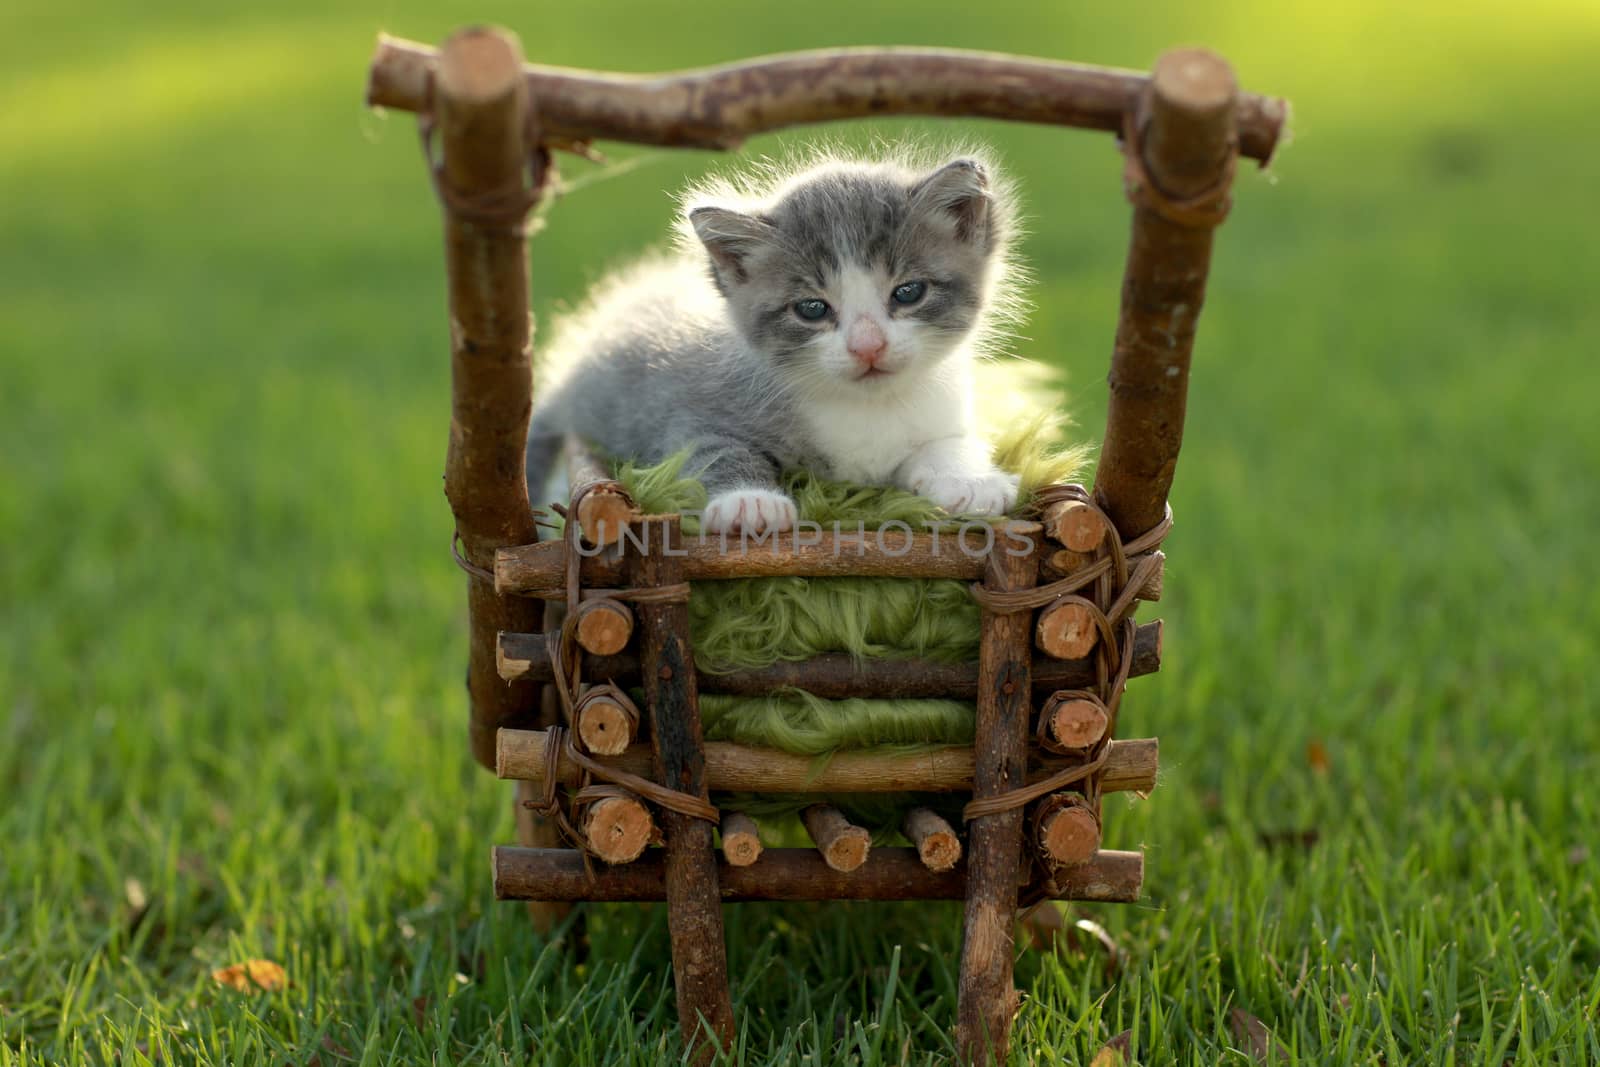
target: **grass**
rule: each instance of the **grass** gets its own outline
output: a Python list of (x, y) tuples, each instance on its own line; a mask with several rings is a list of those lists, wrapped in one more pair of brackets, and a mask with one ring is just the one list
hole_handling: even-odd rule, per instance
[[(1600, 149), (1591, 136), (1600, 17), (1582, 0), (1520, 5), (1160, 4), (1090, 11), (1009, 1), (872, 8), (826, 1), (783, 12), (714, 0), (686, 16), (658, 6), (384, 3), (330, 8), (301, 0), (274, 6), (22, 4), (0, 14), (0, 1019), (0, 1064), (663, 1063), (677, 1058), (662, 909), (596, 908), (588, 957), (530, 934), (519, 908), (491, 902), (486, 848), (512, 836), (507, 793), (465, 755), (462, 581), (447, 559), (448, 511), (438, 489), (449, 412), (437, 220), (406, 118), (365, 116), (358, 103), (368, 42), (379, 28), (431, 40), (469, 19), (516, 25), (530, 53), (554, 62), (647, 70), (834, 43), (940, 42), (1145, 66), (1164, 45), (1203, 39), (1234, 58), (1247, 84), (1295, 98), (1298, 136), (1270, 177), (1246, 175), (1221, 243), (1199, 349), (1167, 586), (1168, 654), (1162, 675), (1134, 685), (1126, 727), (1163, 737), (1163, 781), (1151, 799), (1112, 805), (1108, 844), (1147, 850), (1147, 898), (1137, 906), (1082, 908), (1121, 948), (1115, 972), (1098, 950), (1023, 956), (1016, 1063), (1079, 1064), (1123, 1030), (1140, 1064), (1248, 1063), (1234, 1008), (1260, 1018), (1289, 1062), (1324, 1064), (1592, 1064), (1600, 1062), (1597, 647), (1600, 304), (1592, 291)], [(728, 940), (746, 1063), (944, 1063), (951, 1051), (959, 912), (947, 905), (728, 908)], [(977, 123), (958, 132), (997, 143), (1029, 193), (1037, 307), (1021, 349), (1069, 369), (1086, 435), (1096, 436), (1125, 225), (1115, 158), (1104, 138)], [(559, 202), (533, 251), (536, 304), (545, 313), (663, 229), (670, 191), (707, 159), (618, 150), (638, 163)], [(284, 964), (288, 988), (246, 996), (212, 982), (212, 969), (254, 956)]]

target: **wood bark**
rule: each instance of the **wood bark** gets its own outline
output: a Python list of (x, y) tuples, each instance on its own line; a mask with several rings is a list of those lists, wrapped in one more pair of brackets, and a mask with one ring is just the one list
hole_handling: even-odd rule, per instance
[(862, 827), (851, 824), (842, 812), (830, 805), (816, 804), (803, 810), (802, 820), (808, 833), (829, 867), (837, 871), (846, 872), (856, 870), (867, 860), (871, 847), (870, 833)]
[(591, 691), (578, 702), (574, 714), (576, 731), (585, 749), (594, 755), (615, 756), (625, 752), (635, 739), (637, 728), (636, 718), (607, 691), (597, 692)]
[(1074, 602), (1059, 602), (1045, 607), (1040, 612), (1035, 627), (1034, 640), (1039, 650), (1056, 659), (1071, 660), (1083, 659), (1091, 654), (1100, 637), (1094, 614), (1086, 605)]
[[(697, 1063), (708, 1063), (718, 1048), (731, 1049), (735, 1031), (729, 990), (717, 868), (710, 823), (668, 809), (660, 813), (666, 838), (663, 874), (678, 1012), (683, 1041)], [(707, 800), (702, 733), (686, 603), (642, 603), (637, 606), (641, 645), (642, 680), (650, 721), (656, 783)], [(630, 558), (631, 585), (642, 588), (669, 586), (683, 581), (677, 516), (647, 518), (638, 524), (647, 533), (650, 552)]]
[[(829, 654), (801, 661), (777, 663), (767, 667), (716, 673), (701, 670), (697, 676), (699, 691), (736, 696), (763, 696), (782, 688), (799, 688), (827, 700), (848, 697), (977, 699), (979, 671), (977, 662), (951, 664), (913, 658), (857, 660), (846, 654)], [(499, 640), (498, 667), (503, 678), (549, 681), (552, 673), (543, 634), (502, 633)], [(1092, 661), (1046, 659), (1035, 662), (1031, 680), (1036, 694), (1045, 696), (1059, 689), (1087, 688), (1096, 681)], [(1154, 673), (1160, 669), (1163, 629), (1160, 619), (1138, 626), (1134, 642), (1131, 677)], [(625, 654), (611, 657), (589, 657), (585, 661), (586, 676), (623, 685), (635, 684), (640, 676), (637, 656)]]
[(1080, 500), (1066, 500), (1047, 506), (1042, 517), (1046, 535), (1066, 548), (1079, 553), (1091, 553), (1104, 541), (1105, 526), (1089, 505)]
[[(1013, 982), (1013, 924), (1021, 866), (1023, 811), (1019, 808), (975, 818), (968, 823), (970, 868), (960, 969), (957, 1042), (963, 1058), (975, 1062), (1005, 1062), (1011, 1020), (1016, 1004)], [(1030, 613), (1001, 614), (985, 611), (981, 619), (980, 674), (976, 724), (974, 800), (998, 796), (1025, 784), (1027, 741), (1030, 718)], [(995, 590), (1026, 589), (1036, 584), (1037, 553), (1020, 556), (999, 552), (991, 554), (984, 585)], [(1037, 524), (1012, 523), (1017, 533), (1037, 543), (1041, 532)]]
[[(972, 747), (950, 746), (914, 753), (879, 750), (836, 753), (819, 767), (817, 758), (725, 742), (708, 742), (705, 746), (705, 772), (707, 789), (718, 792), (828, 793), (970, 792), (973, 788), (975, 760)], [(1160, 746), (1155, 738), (1112, 740), (1102, 775), (1103, 792), (1148, 792), (1156, 787)], [(544, 731), (505, 730), (500, 733), (497, 772), (501, 778), (524, 779), (543, 785), (548, 737)], [(648, 745), (634, 745), (620, 756), (598, 758), (599, 764), (649, 778), (653, 757)], [(1041, 780), (1071, 764), (1069, 760), (1039, 759), (1028, 771), (1029, 782)], [(576, 785), (581, 769), (563, 756), (557, 762), (556, 771), (561, 785)]]
[[(684, 580), (697, 581), (745, 578), (863, 576), (867, 577), (979, 579), (992, 548), (1003, 554), (1007, 546), (997, 533), (992, 539), (981, 527), (969, 526), (953, 532), (908, 532), (900, 528), (860, 531), (791, 531), (742, 540), (738, 534), (705, 534), (684, 538)], [(496, 555), (496, 588), (499, 593), (558, 600), (565, 598), (565, 545), (559, 540), (504, 548)], [(585, 551), (579, 568), (585, 588), (615, 587), (623, 583), (623, 545), (615, 545), (600, 552)]]
[(1071, 752), (1083, 752), (1093, 747), (1104, 737), (1109, 725), (1109, 716), (1105, 707), (1098, 699), (1090, 699), (1079, 693), (1059, 692), (1046, 701), (1040, 712), (1046, 735), (1059, 749)]
[(741, 867), (748, 866), (758, 860), (764, 851), (756, 821), (746, 814), (739, 812), (725, 812), (722, 818), (720, 830), (722, 853), (728, 866)]
[[(489, 226), (464, 216), (461, 204), (525, 186), (529, 147), (525, 143), (527, 95), (515, 38), (489, 31), (469, 29), (447, 40), (437, 64), (434, 107), (441, 158), (441, 183), (456, 195), (443, 201), (452, 365), (452, 413), (444, 482), (466, 561), (492, 570), (497, 549), (533, 541), (536, 535), (523, 472), (523, 454), (532, 396), (527, 258), (524, 239), (516, 226)], [(495, 670), (497, 632), (538, 630), (542, 623), (540, 605), (500, 594), (486, 580), (468, 576), (470, 735), (472, 754), (486, 766), (493, 766), (495, 732), (500, 726), (532, 724), (538, 693), (533, 683), (503, 681)]]
[(1098, 852), (1101, 836), (1101, 823), (1082, 796), (1071, 793), (1064, 793), (1045, 798), (1035, 818), (1035, 846), (1046, 863), (1058, 868), (1086, 862)]
[(637, 859), (656, 834), (655, 824), (647, 807), (638, 798), (631, 795), (606, 797), (586, 806), (583, 818), (583, 832), (589, 851), (608, 864), (626, 864)]
[[(1061, 548), (1049, 553), (1041, 563), (1041, 575), (1044, 580), (1054, 580), (1068, 576), (1093, 562), (1094, 558), (1091, 554), (1075, 552), (1069, 549)], [(1149, 555), (1157, 558), (1157, 565), (1142, 585), (1137, 595), (1140, 600), (1155, 602), (1161, 600), (1163, 594), (1165, 553), (1160, 550), (1128, 557), (1127, 564), (1131, 574)]]
[(611, 599), (601, 598), (581, 602), (574, 614), (577, 643), (587, 652), (596, 655), (615, 655), (625, 648), (632, 634), (634, 624), (633, 615), (625, 603)]
[[(1181, 445), (1192, 347), (1204, 298), (1215, 223), (1195, 224), (1171, 220), (1136, 196), (1111, 372), (1108, 417), (1095, 486), (1096, 499), (1126, 541), (1146, 531), (1162, 520)], [(1220, 57), (1201, 49), (1183, 49), (1163, 54), (1140, 98), (1137, 142), (1124, 148), (1142, 158), (1144, 171), (1159, 194), (1179, 201), (1227, 186), (1241, 103), (1232, 71)]]
[[(799, 124), (891, 115), (990, 118), (1119, 132), (1123, 115), (1135, 106), (1149, 79), (1139, 72), (972, 51), (902, 48), (829, 50), (774, 56), (714, 68), (668, 74), (634, 75), (528, 65), (525, 70), (529, 93), (538, 102), (541, 125), (552, 143), (610, 140), (664, 146), (729, 149), (751, 136)], [(436, 58), (429, 47), (381, 34), (369, 73), (367, 104), (420, 112), (427, 107), (428, 72)], [(1239, 106), (1242, 152), (1264, 163), (1270, 159), (1288, 119), (1283, 100), (1242, 93)]]
[[(964, 861), (948, 872), (927, 870), (913, 848), (875, 848), (862, 867), (847, 873), (834, 871), (813, 848), (767, 849), (756, 863), (741, 867), (720, 863), (717, 872), (721, 898), (724, 902), (855, 900), (952, 900), (965, 898), (970, 868)], [(596, 868), (593, 883), (586, 876), (580, 852), (568, 849), (525, 849), (500, 846), (493, 850), (495, 895), (501, 900), (529, 899), (611, 902), (663, 901), (666, 864), (661, 850), (652, 850), (630, 865)], [(1089, 863), (1062, 870), (1057, 877), (1057, 894), (1053, 899), (1127, 903), (1139, 900), (1143, 874), (1143, 855), (1137, 852), (1102, 851)]]
[(625, 527), (639, 514), (624, 486), (614, 479), (588, 446), (577, 435), (568, 434), (565, 439), (564, 451), (566, 456), (571, 500), (579, 501), (574, 514), (568, 514), (577, 521), (585, 542), (597, 546), (614, 544), (621, 540)]
[(905, 837), (911, 842), (924, 866), (933, 871), (945, 871), (953, 869), (962, 856), (960, 840), (951, 826), (936, 813), (926, 808), (918, 807), (909, 811), (905, 817), (902, 829)]

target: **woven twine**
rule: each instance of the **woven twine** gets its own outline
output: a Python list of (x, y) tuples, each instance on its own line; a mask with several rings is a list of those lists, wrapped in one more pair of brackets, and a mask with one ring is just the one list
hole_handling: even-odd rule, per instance
[[(577, 606), (583, 599), (602, 599), (643, 604), (687, 603), (691, 588), (685, 583), (630, 589), (582, 589), (581, 581), (580, 529), (576, 517), (587, 494), (608, 484), (598, 481), (581, 487), (570, 498), (563, 535), (565, 546), (565, 594), (568, 611), (560, 629), (546, 635), (554, 685), (564, 724), (548, 728), (543, 797), (524, 802), (526, 807), (555, 822), (564, 836), (583, 852), (586, 872), (593, 881), (589, 844), (577, 827), (584, 807), (609, 797), (638, 796), (661, 808), (714, 823), (720, 822), (720, 811), (707, 801), (600, 762), (584, 751), (576, 729), (577, 713), (586, 701), (603, 697), (617, 704), (635, 727), (640, 719), (638, 708), (624, 690), (610, 682), (587, 686), (583, 678), (582, 649), (577, 640)], [(563, 804), (558, 771), (563, 758), (580, 767), (579, 783)]]
[[(1161, 563), (1151, 554), (1129, 570), (1129, 558), (1154, 551), (1173, 526), (1170, 506), (1160, 522), (1142, 535), (1123, 542), (1114, 524), (1081, 485), (1052, 486), (1037, 493), (1033, 502), (1040, 511), (1054, 503), (1075, 502), (1087, 506), (1107, 532), (1090, 563), (1062, 579), (1029, 589), (997, 590), (975, 583), (970, 592), (986, 611), (1001, 614), (1029, 612), (1059, 603), (1079, 604), (1089, 610), (1100, 635), (1094, 654), (1096, 684), (1080, 693), (1095, 698), (1106, 710), (1108, 722), (1103, 738), (1070, 765), (1038, 781), (993, 796), (971, 800), (962, 810), (965, 821), (1015, 810), (1065, 790), (1076, 789), (1098, 824), (1101, 817), (1101, 777), (1116, 730), (1120, 702), (1131, 670), (1136, 624), (1132, 616), (1139, 592)], [(1023, 905), (1054, 898), (1059, 892), (1055, 866), (1039, 856), (1044, 875)], [(1036, 823), (1058, 807), (1041, 805), (1034, 811)]]
[(438, 199), (452, 218), (483, 230), (521, 239), (529, 233), (528, 215), (543, 197), (550, 169), (549, 151), (542, 143), (532, 100), (526, 109), (523, 139), (529, 150), (525, 173), (520, 172), (500, 188), (469, 194), (453, 186), (446, 178), (435, 144), (437, 121), (431, 103), (435, 98), (434, 75), (430, 68), (426, 76), (425, 99), (430, 102), (428, 107), (418, 113), (418, 133), (428, 173)]
[(1144, 122), (1131, 111), (1125, 114), (1121, 137), (1124, 159), (1124, 191), (1130, 202), (1177, 226), (1192, 229), (1214, 229), (1224, 222), (1231, 208), (1231, 188), (1236, 172), (1238, 156), (1237, 133), (1232, 137), (1222, 171), (1214, 184), (1189, 197), (1173, 197), (1163, 191), (1145, 167), (1143, 156)]

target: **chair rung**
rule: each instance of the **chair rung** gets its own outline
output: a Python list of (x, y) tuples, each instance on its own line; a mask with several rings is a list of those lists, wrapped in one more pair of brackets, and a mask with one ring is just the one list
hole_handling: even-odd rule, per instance
[[(830, 869), (815, 848), (769, 848), (751, 865), (736, 868), (719, 859), (718, 878), (723, 902), (807, 900), (914, 900), (963, 899), (966, 887), (966, 862), (947, 872), (926, 869), (913, 847), (874, 848), (863, 866), (846, 873)], [(495, 897), (504, 900), (578, 901), (660, 901), (664, 899), (664, 854), (654, 849), (633, 863), (612, 867), (595, 865), (591, 882), (579, 851), (501, 846), (493, 850)], [(1088, 863), (1058, 871), (1056, 899), (1135, 903), (1139, 897), (1143, 874), (1143, 857), (1141, 852), (1101, 850)]]

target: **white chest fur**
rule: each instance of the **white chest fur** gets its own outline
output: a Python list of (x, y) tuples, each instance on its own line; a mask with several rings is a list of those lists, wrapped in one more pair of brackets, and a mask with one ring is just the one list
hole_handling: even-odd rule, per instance
[(859, 390), (855, 395), (831, 396), (814, 404), (805, 415), (814, 442), (829, 462), (831, 476), (839, 479), (874, 484), (890, 484), (894, 472), (909, 456), (930, 441), (967, 433), (970, 423), (968, 398), (960, 384), (969, 376), (954, 373), (935, 380), (924, 380), (907, 390)]

